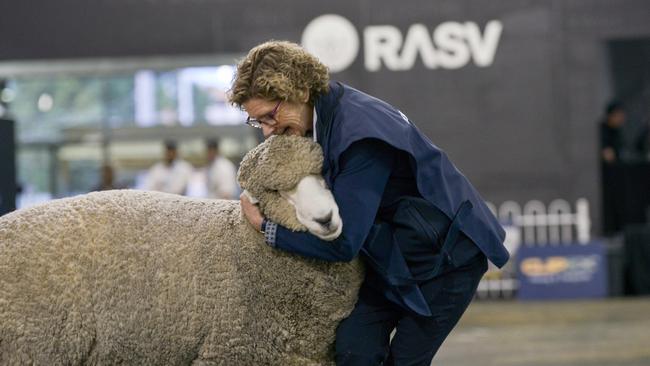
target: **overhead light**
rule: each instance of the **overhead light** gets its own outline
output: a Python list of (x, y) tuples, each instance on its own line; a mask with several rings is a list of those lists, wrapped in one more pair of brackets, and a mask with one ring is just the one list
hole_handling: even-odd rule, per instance
[(41, 112), (49, 112), (53, 107), (54, 102), (53, 98), (50, 94), (46, 93), (44, 93), (39, 96), (37, 104), (38, 108)]
[(7, 104), (12, 102), (15, 98), (15, 91), (9, 88), (5, 88), (0, 91), (0, 102), (5, 103)]

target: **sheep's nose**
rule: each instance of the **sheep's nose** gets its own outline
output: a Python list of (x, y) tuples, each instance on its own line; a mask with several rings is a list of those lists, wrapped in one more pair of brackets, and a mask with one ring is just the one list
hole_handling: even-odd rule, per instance
[(328, 214), (322, 217), (318, 218), (315, 219), (315, 221), (324, 227), (329, 227), (330, 223), (331, 225), (332, 216), (332, 212), (331, 210)]

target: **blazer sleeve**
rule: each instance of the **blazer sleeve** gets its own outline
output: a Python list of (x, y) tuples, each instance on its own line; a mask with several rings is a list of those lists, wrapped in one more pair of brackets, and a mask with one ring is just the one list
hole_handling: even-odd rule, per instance
[(335, 241), (324, 241), (307, 232), (295, 232), (278, 225), (274, 244), (276, 248), (304, 256), (329, 261), (349, 261), (356, 257), (372, 227), (386, 186), (388, 182), (395, 160), (396, 155), (393, 147), (379, 140), (367, 139), (353, 143), (340, 157), (340, 171), (334, 180), (331, 190), (338, 206), (343, 226), (341, 235)]

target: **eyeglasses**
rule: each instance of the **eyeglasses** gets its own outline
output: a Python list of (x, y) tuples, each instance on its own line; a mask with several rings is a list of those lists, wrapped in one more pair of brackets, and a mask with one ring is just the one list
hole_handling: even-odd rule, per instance
[(259, 118), (247, 117), (246, 124), (252, 127), (257, 128), (262, 128), (262, 125), (266, 125), (271, 127), (278, 123), (275, 119), (275, 115), (277, 114), (279, 107), (283, 100), (280, 100), (271, 112), (270, 112), (264, 116)]

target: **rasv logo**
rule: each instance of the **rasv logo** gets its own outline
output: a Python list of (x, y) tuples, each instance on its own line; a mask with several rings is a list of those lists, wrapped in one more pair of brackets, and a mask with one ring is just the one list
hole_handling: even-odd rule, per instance
[[(431, 33), (425, 24), (412, 24), (404, 37), (397, 27), (390, 25), (380, 25), (368, 26), (363, 29), (364, 66), (369, 71), (379, 71), (382, 67), (394, 71), (408, 70), (414, 67), (418, 54), (426, 68), (458, 69), (472, 61), (476, 66), (485, 67), (492, 65), (503, 27), (499, 20), (490, 20), (486, 25), (483, 34), (476, 22), (445, 22), (438, 25)], [(332, 72), (344, 71), (358, 56), (360, 40), (356, 29), (350, 21), (340, 15), (328, 14), (313, 19), (304, 30), (302, 36), (302, 45), (329, 67)]]

